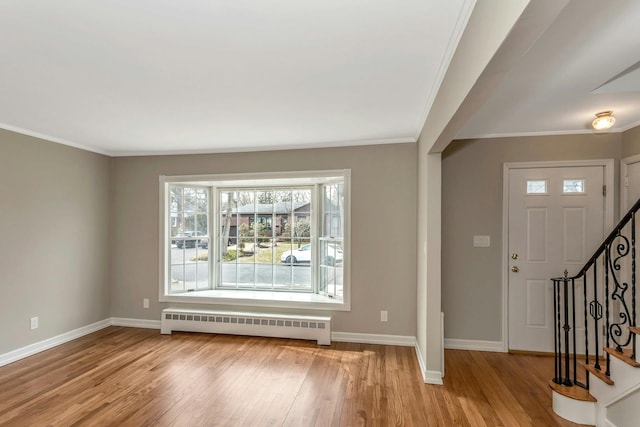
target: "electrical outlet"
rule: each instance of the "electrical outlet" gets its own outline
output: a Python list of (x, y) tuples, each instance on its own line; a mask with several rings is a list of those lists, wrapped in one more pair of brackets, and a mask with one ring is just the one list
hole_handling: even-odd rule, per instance
[(30, 329), (33, 330), (37, 329), (39, 325), (39, 318), (37, 317), (32, 317), (30, 320)]
[(380, 321), (383, 322), (387, 322), (388, 320), (388, 311), (384, 310), (383, 309), (380, 313)]
[(143, 301), (143, 308), (149, 308), (149, 300), (148, 298), (144, 298)]

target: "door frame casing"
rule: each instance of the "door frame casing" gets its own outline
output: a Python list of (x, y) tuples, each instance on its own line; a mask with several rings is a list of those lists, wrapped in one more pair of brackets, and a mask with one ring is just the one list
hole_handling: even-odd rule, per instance
[(627, 211), (626, 207), (627, 203), (627, 187), (625, 179), (627, 175), (627, 171), (628, 165), (640, 162), (640, 154), (631, 156), (621, 159), (620, 164), (620, 216), (624, 215)]
[(604, 214), (605, 228), (602, 234), (606, 235), (606, 231), (614, 227), (614, 171), (615, 159), (597, 159), (595, 160), (551, 161), (521, 162), (505, 162), (503, 165), (503, 190), (502, 265), (502, 348), (503, 352), (509, 352), (509, 296), (508, 287), (509, 249), (508, 245), (509, 239), (509, 180), (510, 170), (515, 169), (580, 167), (601, 166), (604, 168), (604, 180), (607, 190), (604, 207), (605, 211)]

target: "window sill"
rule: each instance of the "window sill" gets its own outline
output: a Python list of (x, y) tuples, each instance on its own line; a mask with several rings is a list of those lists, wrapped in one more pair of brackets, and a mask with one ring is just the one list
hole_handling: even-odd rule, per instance
[(318, 310), (349, 311), (350, 307), (341, 299), (336, 299), (321, 295), (309, 293), (289, 292), (280, 292), (233, 290), (204, 290), (160, 296), (160, 302), (188, 303), (209, 304), (232, 305), (263, 307), (293, 308), (300, 309)]

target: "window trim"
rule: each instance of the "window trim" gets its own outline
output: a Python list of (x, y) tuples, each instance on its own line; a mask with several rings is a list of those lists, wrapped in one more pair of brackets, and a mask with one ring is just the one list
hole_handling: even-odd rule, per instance
[[(331, 170), (272, 172), (237, 174), (171, 175), (159, 175), (159, 302), (232, 305), (339, 311), (350, 311), (351, 282), (350, 278), (351, 214), (350, 204), (351, 200), (351, 169)], [(166, 244), (168, 236), (169, 224), (171, 220), (168, 203), (168, 185), (185, 183), (221, 187), (240, 185), (264, 186), (277, 185), (314, 185), (327, 184), (341, 179), (344, 183), (344, 231), (343, 254), (343, 296), (342, 301), (329, 298), (317, 293), (254, 291), (213, 289), (202, 291), (189, 292), (189, 296), (169, 294), (167, 281), (170, 261), (170, 252)], [(214, 209), (214, 199), (210, 193), (210, 209)], [(210, 224), (210, 246), (214, 225)], [(311, 274), (318, 275), (318, 269)], [(212, 217), (210, 212), (210, 221), (215, 221)], [(242, 297), (237, 296), (240, 291)], [(214, 268), (211, 262), (210, 269)]]

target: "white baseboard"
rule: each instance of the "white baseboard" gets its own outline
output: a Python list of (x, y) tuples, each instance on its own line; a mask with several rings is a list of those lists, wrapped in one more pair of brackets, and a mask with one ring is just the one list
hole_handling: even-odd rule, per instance
[(436, 371), (431, 371), (426, 369), (424, 358), (423, 358), (419, 347), (416, 341), (415, 347), (416, 355), (422, 375), (424, 383), (429, 384), (439, 385), (443, 385), (443, 376), (442, 372)]
[(332, 341), (343, 342), (373, 344), (387, 345), (406, 346), (415, 346), (416, 338), (412, 336), (389, 335), (357, 333), (339, 332), (332, 332), (331, 337)]
[(105, 319), (95, 323), (43, 340), (9, 352), (4, 354), (0, 355), (0, 367), (16, 361), (76, 339), (105, 328), (111, 325), (111, 319)]
[(421, 351), (417, 342), (416, 342), (415, 346), (414, 346), (416, 354), (416, 356), (423, 379), (423, 380), (426, 384), (426, 367), (424, 359), (423, 359)]
[[(414, 346), (416, 341), (415, 337), (411, 336), (390, 335), (340, 332), (332, 332), (331, 337), (331, 341), (342, 342), (387, 345), (406, 346)], [(116, 326), (156, 329), (161, 329), (161, 321), (157, 320), (153, 320), (129, 318), (117, 318), (111, 318), (111, 325)]]
[[(161, 320), (155, 320), (112, 317), (42, 341), (0, 355), (0, 366), (2, 366), (56, 346), (92, 333), (109, 326), (116, 326), (155, 329), (161, 330)], [(338, 332), (332, 332), (331, 337), (332, 341), (371, 344), (405, 346), (412, 346), (416, 347), (416, 338), (412, 336), (373, 334)], [(423, 368), (421, 358), (418, 358), (424, 378), (427, 371)], [(441, 383), (441, 377), (440, 373), (430, 373), (429, 378), (439, 375), (440, 385)], [(430, 383), (439, 383), (430, 381)]]
[(439, 371), (433, 371), (427, 370), (423, 372), (424, 381), (426, 384), (439, 385), (443, 385), (443, 380), (442, 373)]
[[(414, 346), (416, 341), (415, 337), (411, 336), (389, 335), (342, 332), (332, 332), (331, 337), (331, 341), (342, 342), (387, 345), (406, 346)], [(114, 318), (111, 318), (111, 325), (116, 326), (133, 327), (155, 329), (161, 329), (161, 321), (143, 319), (125, 318)]]
[(111, 326), (117, 326), (130, 327), (152, 329), (161, 329), (161, 321), (159, 320), (138, 319), (132, 318), (123, 318), (111, 317)]
[(463, 339), (458, 339), (444, 338), (444, 349), (470, 350), (477, 351), (500, 352), (505, 352), (502, 341), (467, 340)]

